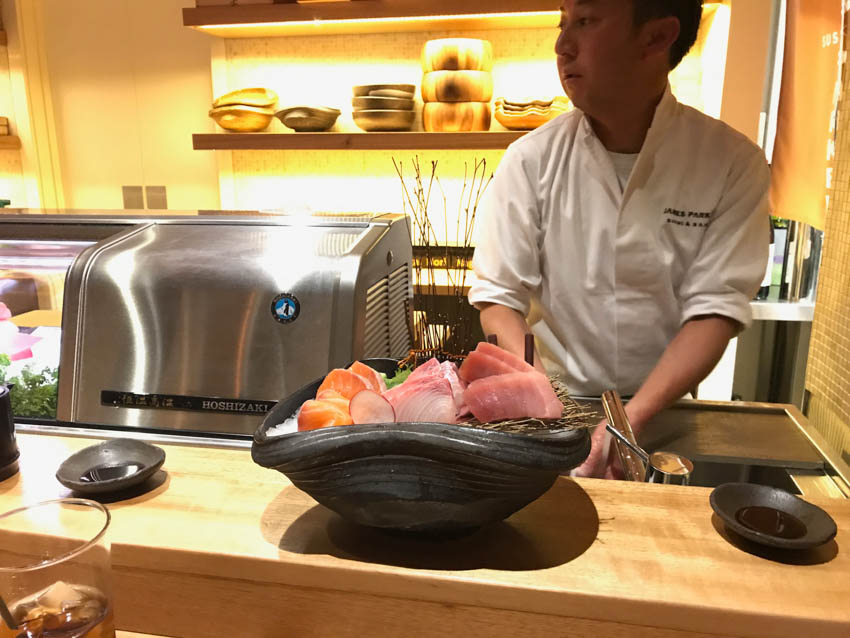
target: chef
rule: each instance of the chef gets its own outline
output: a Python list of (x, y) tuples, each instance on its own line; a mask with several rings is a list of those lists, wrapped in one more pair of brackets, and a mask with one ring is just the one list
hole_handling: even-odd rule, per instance
[[(484, 334), (496, 334), (500, 345), (521, 356), (529, 328), (536, 336), (538, 367), (561, 377), (573, 395), (596, 396), (611, 388), (630, 398), (625, 408), (636, 434), (659, 411), (691, 390), (713, 369), (731, 339), (752, 321), (749, 304), (763, 279), (768, 251), (768, 169), (762, 150), (730, 127), (676, 101), (667, 78), (695, 42), (702, 12), (702, 0), (563, 0), (555, 52), (561, 83), (576, 109), (527, 134), (508, 148), (487, 191), (480, 213), (469, 300), (479, 309)], [(582, 476), (614, 476), (610, 439), (601, 423), (593, 433), (591, 455), (575, 474)]]

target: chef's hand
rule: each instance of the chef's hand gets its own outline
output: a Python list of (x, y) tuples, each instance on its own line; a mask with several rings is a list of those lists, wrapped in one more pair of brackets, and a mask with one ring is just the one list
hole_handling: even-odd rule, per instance
[(570, 473), (573, 477), (616, 479), (622, 479), (624, 476), (611, 436), (606, 427), (607, 421), (602, 420), (595, 428), (591, 436), (591, 450), (585, 462)]

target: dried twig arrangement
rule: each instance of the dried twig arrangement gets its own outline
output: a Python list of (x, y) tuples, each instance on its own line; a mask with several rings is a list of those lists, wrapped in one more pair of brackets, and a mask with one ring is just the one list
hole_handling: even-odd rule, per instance
[[(423, 178), (418, 156), (413, 159), (413, 187), (409, 189), (403, 175), (401, 163), (392, 160), (401, 181), (404, 212), (412, 222), (409, 228), (414, 249), (414, 280), (417, 291), (412, 332), (414, 347), (423, 357), (434, 356), (443, 359), (465, 354), (476, 347), (478, 341), (474, 338), (477, 321), (474, 310), (467, 300), (465, 290), (473, 249), (471, 244), (476, 212), (484, 192), (492, 177), (492, 172), (488, 178), (486, 160), (475, 160), (471, 179), (466, 165), (454, 230), (449, 227), (447, 199), (436, 174), (437, 162), (432, 160), (430, 174)], [(432, 190), (435, 185), (439, 188), (443, 201), (443, 241), (437, 232), (429, 212)]]

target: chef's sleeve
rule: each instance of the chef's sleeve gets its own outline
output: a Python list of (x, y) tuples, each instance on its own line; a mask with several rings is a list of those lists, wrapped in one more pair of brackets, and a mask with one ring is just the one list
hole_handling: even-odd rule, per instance
[(753, 321), (750, 303), (764, 278), (769, 248), (769, 205), (768, 196), (770, 176), (769, 169), (761, 152), (754, 148), (735, 160), (726, 181), (726, 187), (703, 238), (702, 245), (681, 286), (679, 293), (682, 312), (681, 319), (682, 323), (700, 315), (720, 315), (733, 319), (746, 328)]
[(472, 265), (474, 273), (468, 297), (473, 305), (491, 303), (505, 306), (528, 316), (532, 295), (541, 284), (540, 261), (540, 205), (533, 178), (532, 159), (524, 157), (518, 149), (509, 147), (502, 159), (482, 199), (482, 205), (476, 216), (475, 247)]

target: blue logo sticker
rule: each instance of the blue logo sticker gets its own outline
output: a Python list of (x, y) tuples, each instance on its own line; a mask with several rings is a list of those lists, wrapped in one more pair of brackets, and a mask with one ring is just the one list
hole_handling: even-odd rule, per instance
[(300, 303), (295, 296), (287, 293), (283, 293), (274, 298), (271, 305), (272, 316), (279, 322), (284, 324), (293, 322), (297, 319), (300, 313)]

